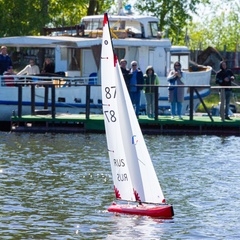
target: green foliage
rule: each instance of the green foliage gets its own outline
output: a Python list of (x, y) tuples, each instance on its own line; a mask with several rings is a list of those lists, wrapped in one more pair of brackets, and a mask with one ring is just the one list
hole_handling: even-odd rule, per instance
[(189, 11), (195, 13), (197, 5), (202, 2), (208, 2), (208, 0), (200, 1), (202, 0), (180, 0), (176, 1), (176, 0), (172, 1), (166, 0), (138, 0), (134, 7), (138, 9), (142, 15), (144, 13), (157, 17), (160, 21), (160, 31), (166, 31), (166, 37), (172, 39), (173, 44), (179, 44), (179, 42), (184, 42), (185, 32), (185, 27), (189, 21), (193, 18), (189, 15)]
[(191, 49), (197, 49), (201, 48), (204, 49), (210, 46), (217, 48), (219, 50), (235, 51), (236, 47), (236, 44), (239, 44), (240, 30), (239, 26), (240, 16), (239, 11), (240, 13), (240, 7), (239, 3), (237, 4), (232, 4), (237, 0), (229, 0), (229, 4), (222, 2), (218, 5), (211, 5), (212, 9), (211, 14), (203, 15), (200, 21), (196, 23), (191, 23), (188, 28), (189, 30), (190, 41), (190, 45), (189, 45)]
[(74, 25), (79, 24), (82, 17), (87, 15), (91, 6), (93, 14), (99, 14), (105, 11), (109, 10), (112, 4), (113, 0), (104, 0), (106, 1), (98, 0), (23, 0), (16, 0), (12, 1), (4, 0), (0, 0), (0, 9), (2, 9), (2, 13), (0, 16), (0, 37), (9, 36), (37, 35), (41, 34), (43, 27), (47, 26), (54, 27)]
[[(175, 0), (171, 1), (167, 0), (137, 0), (134, 6), (138, 13), (157, 17), (160, 21), (159, 30), (165, 32), (165, 37), (169, 37), (173, 44), (182, 45), (186, 43), (192, 49), (204, 49), (211, 45), (219, 50), (223, 50), (225, 46), (227, 51), (235, 51), (236, 44), (239, 44), (240, 30), (239, 26), (240, 16), (240, 5), (238, 0), (223, 0), (217, 4), (215, 2), (211, 4), (212, 11), (211, 14), (202, 14), (201, 21), (197, 23), (193, 23), (191, 14), (196, 12), (200, 4), (209, 4), (210, 0)], [(2, 9), (2, 13), (0, 16), (0, 37), (8, 36), (41, 35), (43, 27), (57, 27), (74, 25), (79, 24), (82, 17), (88, 15), (100, 14), (113, 8), (114, 5), (117, 5), (117, 0), (23, 0), (16, 0), (12, 1), (4, 0), (0, 0), (0, 9)], [(128, 3), (128, 0), (123, 0), (124, 5)]]

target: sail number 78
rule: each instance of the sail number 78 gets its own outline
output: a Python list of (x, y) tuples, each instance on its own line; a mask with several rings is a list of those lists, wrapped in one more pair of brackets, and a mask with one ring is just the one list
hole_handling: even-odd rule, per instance
[(115, 112), (112, 110), (108, 111), (104, 111), (104, 115), (105, 115), (108, 122), (116, 122), (117, 118), (116, 120)]

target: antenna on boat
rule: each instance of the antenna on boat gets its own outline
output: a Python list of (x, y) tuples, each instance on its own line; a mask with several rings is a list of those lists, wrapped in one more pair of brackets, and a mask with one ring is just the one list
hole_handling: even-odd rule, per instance
[(118, 0), (118, 10), (117, 14), (120, 15), (125, 15), (123, 9), (122, 4), (122, 0)]
[(125, 14), (131, 15), (132, 13), (131, 8), (132, 8), (131, 4), (129, 4), (124, 7), (125, 11), (126, 11), (128, 12), (124, 12), (123, 7), (123, 5), (122, 0), (118, 0), (118, 5), (117, 10), (118, 8), (117, 14), (120, 15), (127, 15)]
[(132, 13), (131, 8), (133, 7), (129, 4), (125, 6), (125, 10), (126, 10), (128, 15), (131, 15)]

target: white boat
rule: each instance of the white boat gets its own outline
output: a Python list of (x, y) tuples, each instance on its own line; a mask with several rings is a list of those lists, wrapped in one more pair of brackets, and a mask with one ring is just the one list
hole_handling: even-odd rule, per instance
[(124, 204), (118, 204), (114, 203), (108, 209), (109, 212), (142, 215), (154, 217), (169, 218), (173, 218), (173, 209), (171, 205), (167, 205), (149, 154), (133, 107), (131, 103), (130, 97), (121, 71), (117, 57), (113, 50), (112, 42), (107, 14), (105, 12), (103, 24), (103, 36), (102, 43), (101, 64), (102, 94), (104, 119), (108, 149), (114, 184), (114, 188), (116, 199), (128, 202)]
[[(88, 16), (83, 18), (81, 22), (80, 33), (76, 37), (76, 30), (69, 31), (63, 33), (58, 31), (47, 36), (25, 36), (0, 38), (0, 45), (6, 45), (13, 52), (12, 56), (16, 56), (13, 60), (16, 64), (23, 59), (27, 64), (30, 58), (34, 58), (36, 62), (41, 65), (44, 57), (51, 57), (55, 62), (55, 72), (64, 72), (66, 77), (50, 77), (46, 79), (58, 83), (56, 91), (56, 113), (81, 113), (85, 112), (86, 100), (86, 88), (85, 84), (91, 84), (91, 113), (101, 113), (101, 90), (100, 58), (103, 14), (100, 16)], [(129, 65), (132, 60), (136, 60), (144, 73), (147, 66), (152, 65), (159, 77), (161, 86), (168, 86), (167, 75), (176, 59), (181, 61), (186, 78), (186, 85), (210, 85), (211, 67), (198, 66), (198, 69), (194, 69), (189, 66), (190, 51), (185, 47), (174, 47), (169, 39), (161, 38), (157, 30), (158, 23), (158, 19), (154, 17), (136, 16), (129, 15), (123, 16), (109, 16), (109, 21), (112, 33), (114, 37), (113, 41), (118, 59), (125, 58)], [(9, 121), (13, 111), (17, 112), (18, 106), (17, 93), (18, 91), (16, 87), (10, 87), (5, 84), (5, 78), (0, 75), (0, 121)], [(170, 106), (168, 99), (168, 92), (167, 87), (159, 87), (159, 107), (160, 113), (167, 113)], [(23, 87), (23, 107), (22, 114), (31, 114), (31, 96), (29, 87)], [(44, 92), (43, 88), (36, 88), (36, 106), (40, 108), (43, 106)], [(185, 87), (185, 100), (183, 106), (183, 115), (189, 112), (189, 90)], [(144, 114), (145, 110), (145, 97), (143, 92), (141, 100), (141, 113)], [(199, 92), (202, 97), (207, 96), (210, 92), (208, 88), (203, 89)], [(200, 102), (196, 95), (194, 98), (194, 110), (196, 110)], [(33, 81), (44, 80), (39, 76), (33, 76)], [(19, 76), (15, 76), (14, 81), (19, 81)], [(51, 94), (49, 97), (49, 106), (50, 104)], [(26, 75), (21, 77), (26, 80)]]

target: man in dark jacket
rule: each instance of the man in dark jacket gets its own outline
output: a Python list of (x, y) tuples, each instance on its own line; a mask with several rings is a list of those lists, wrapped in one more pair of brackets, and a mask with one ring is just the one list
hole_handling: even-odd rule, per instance
[(12, 61), (10, 57), (8, 56), (7, 52), (7, 48), (6, 46), (2, 46), (1, 48), (0, 55), (0, 75), (4, 75), (2, 74), (7, 71), (9, 67), (12, 67)]
[(130, 71), (127, 67), (127, 63), (126, 59), (121, 59), (120, 62), (120, 66), (125, 82), (128, 88), (129, 91), (129, 87), (131, 75), (130, 74), (129, 75)]
[[(231, 86), (231, 82), (234, 81), (234, 76), (233, 72), (229, 69), (227, 69), (226, 62), (222, 61), (220, 63), (220, 69), (217, 73), (216, 78), (216, 83), (220, 85), (221, 86)], [(232, 95), (232, 89), (230, 88), (225, 88), (225, 119), (227, 120), (231, 120), (228, 115), (229, 111), (230, 100)]]
[(50, 58), (45, 58), (45, 61), (43, 65), (43, 69), (42, 73), (50, 74), (55, 73), (55, 65), (51, 60)]
[(142, 71), (139, 69), (136, 61), (132, 61), (131, 63), (130, 76), (131, 76), (129, 86), (129, 92), (131, 100), (133, 105), (135, 105), (135, 111), (138, 118), (139, 114), (140, 108), (140, 103), (141, 91), (143, 88), (143, 86), (135, 86), (139, 84), (143, 85), (144, 84), (144, 80)]

